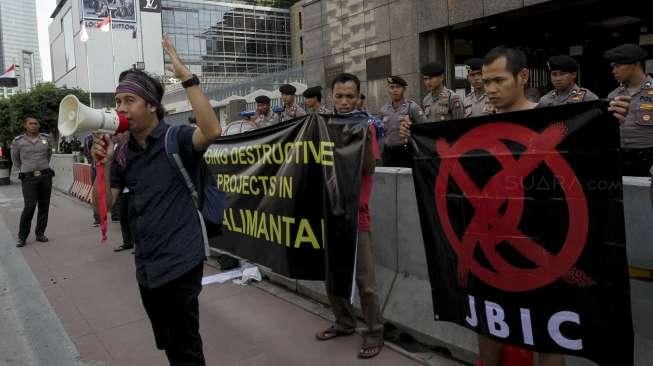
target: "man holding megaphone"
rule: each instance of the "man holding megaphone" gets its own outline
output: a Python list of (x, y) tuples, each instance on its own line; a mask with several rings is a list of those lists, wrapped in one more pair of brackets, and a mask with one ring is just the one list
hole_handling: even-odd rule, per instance
[[(205, 365), (199, 326), (198, 298), (201, 288), (205, 251), (201, 223), (188, 188), (166, 153), (166, 132), (171, 127), (163, 121), (164, 110), (161, 104), (164, 88), (158, 81), (140, 70), (126, 70), (120, 76), (115, 95), (116, 111), (127, 121), (130, 134), (124, 155), (114, 161), (114, 148), (109, 134), (95, 134), (92, 153), (98, 163), (106, 166), (121, 163), (124, 169), (111, 169), (115, 174), (108, 173), (104, 182), (96, 179), (94, 190), (105, 184), (107, 210), (123, 189), (127, 188), (128, 221), (135, 245), (136, 274), (143, 304), (152, 324), (157, 347), (165, 351), (171, 365)], [(180, 79), (196, 116), (198, 129), (183, 125), (177, 130), (178, 156), (191, 177), (199, 168), (204, 151), (221, 133), (220, 125), (207, 97), (199, 86), (199, 81), (182, 62), (166, 34), (162, 44), (172, 63), (171, 70), (176, 78)]]

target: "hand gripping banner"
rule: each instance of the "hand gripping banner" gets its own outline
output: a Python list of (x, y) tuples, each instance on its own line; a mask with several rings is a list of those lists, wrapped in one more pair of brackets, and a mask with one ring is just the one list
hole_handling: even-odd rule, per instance
[(236, 135), (221, 137), (208, 150), (204, 156), (216, 180), (218, 188), (228, 194), (221, 234), (210, 239), (211, 246), (269, 268), (277, 273), (291, 278), (310, 280), (327, 280), (341, 296), (349, 296), (351, 290), (357, 238), (357, 222), (363, 143), (368, 137), (367, 115), (332, 117), (311, 114), (285, 123)]
[(633, 338), (623, 216), (622, 187), (619, 158), (619, 127), (601, 101), (459, 120), (414, 125), (412, 129), (416, 152), (413, 174), (427, 259), (436, 320), (455, 322), (501, 342), (540, 352), (569, 354), (589, 358), (603, 365), (630, 365), (633, 361)]

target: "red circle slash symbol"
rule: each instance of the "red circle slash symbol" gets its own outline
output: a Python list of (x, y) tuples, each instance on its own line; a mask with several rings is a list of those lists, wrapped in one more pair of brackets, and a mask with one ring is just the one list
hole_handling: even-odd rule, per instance
[[(564, 139), (566, 128), (563, 123), (554, 123), (539, 133), (521, 125), (501, 122), (483, 125), (469, 131), (450, 146), (443, 138), (436, 141), (436, 150), (442, 161), (435, 184), (435, 202), (443, 230), (458, 258), (458, 273), (461, 284), (465, 287), (469, 271), (487, 284), (501, 290), (513, 292), (527, 291), (545, 286), (557, 280), (573, 266), (584, 248), (588, 233), (588, 208), (583, 190), (570, 166), (556, 150), (556, 146)], [(566, 200), (569, 220), (567, 236), (558, 253), (551, 253), (518, 228), (524, 209), (524, 179), (543, 163), (547, 165), (561, 185)], [(460, 164), (459, 158), (469, 151), (486, 151), (498, 160), (502, 168), (480, 189)], [(447, 206), (447, 191), (450, 178), (455, 182), (474, 209), (474, 216), (466, 227), (461, 240), (452, 227)], [(534, 264), (536, 268), (521, 268), (513, 265), (496, 250), (500, 243), (506, 243)], [(503, 141), (513, 141), (526, 147), (525, 151), (516, 158)], [(488, 268), (474, 260), (474, 254), (477, 244), (493, 269)], [(505, 184), (511, 180), (518, 180), (520, 184)], [(506, 208), (502, 214), (501, 206)]]

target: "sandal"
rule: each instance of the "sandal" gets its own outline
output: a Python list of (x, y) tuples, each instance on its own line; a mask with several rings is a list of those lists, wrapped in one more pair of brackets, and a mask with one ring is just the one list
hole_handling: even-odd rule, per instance
[(128, 243), (124, 243), (119, 246), (113, 249), (114, 252), (119, 252), (125, 250), (134, 248), (133, 247), (133, 245)]
[(339, 329), (332, 325), (328, 328), (324, 330), (319, 332), (315, 335), (317, 340), (324, 341), (339, 337), (353, 335), (356, 329), (343, 330)]
[(384, 345), (383, 340), (379, 340), (376, 344), (368, 344), (365, 338), (363, 344), (361, 347), (357, 356), (358, 358), (363, 359), (367, 359), (372, 358), (378, 355), (381, 351)]

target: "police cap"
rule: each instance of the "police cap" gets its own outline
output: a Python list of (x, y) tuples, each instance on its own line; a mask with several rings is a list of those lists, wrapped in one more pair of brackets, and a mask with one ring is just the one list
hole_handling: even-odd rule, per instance
[(270, 104), (271, 101), (270, 98), (264, 95), (260, 95), (255, 98), (255, 102), (257, 103)]
[(566, 72), (577, 72), (579, 67), (575, 59), (569, 56), (565, 55), (557, 55), (549, 58), (547, 62), (548, 69), (551, 71), (555, 71), (556, 70)]
[(431, 62), (421, 67), (421, 73), (425, 76), (436, 77), (442, 75), (444, 72), (444, 67), (439, 63), (435, 62)]
[(466, 65), (468, 72), (474, 71), (478, 71), (482, 70), (482, 68), (484, 61), (482, 58), (471, 58), (467, 60), (463, 63)]
[(303, 92), (303, 96), (306, 98), (310, 98), (317, 97), (321, 98), (322, 94), (321, 89), (322, 91), (322, 86), (316, 86), (308, 88)]
[(390, 84), (397, 84), (401, 86), (406, 87), (408, 86), (407, 82), (402, 78), (399, 76), (392, 76), (387, 78), (387, 83)]
[(286, 95), (293, 95), (296, 93), (296, 89), (293, 85), (287, 84), (285, 84), (279, 87), (279, 89), (280, 93)]
[(635, 44), (624, 44), (617, 47), (607, 50), (604, 54), (604, 58), (611, 62), (619, 64), (633, 64), (643, 60), (647, 58), (647, 53), (644, 49), (639, 46)]

